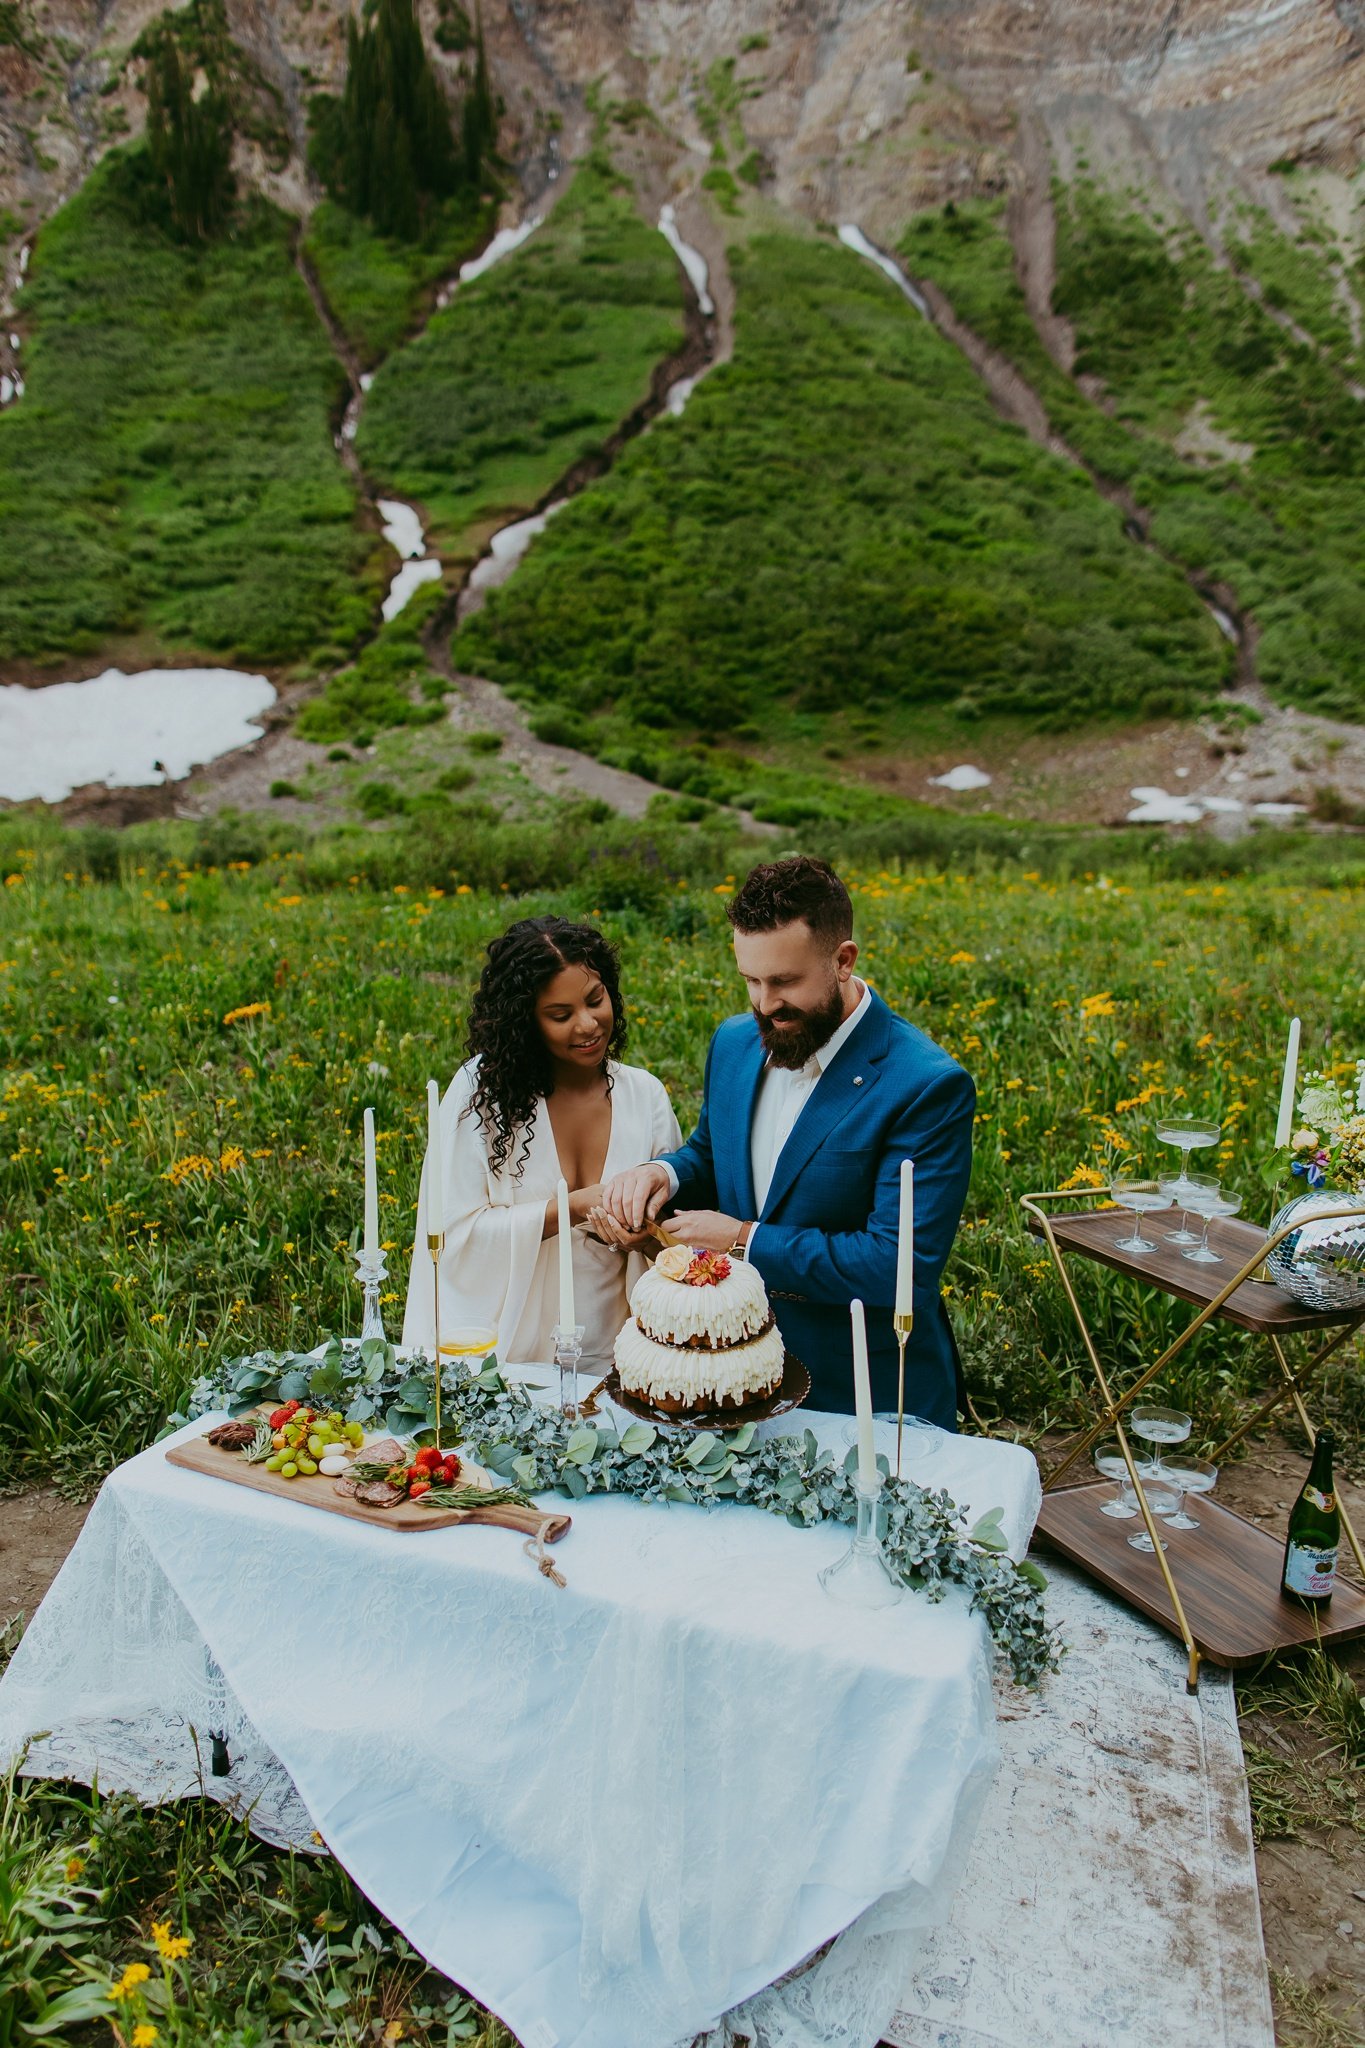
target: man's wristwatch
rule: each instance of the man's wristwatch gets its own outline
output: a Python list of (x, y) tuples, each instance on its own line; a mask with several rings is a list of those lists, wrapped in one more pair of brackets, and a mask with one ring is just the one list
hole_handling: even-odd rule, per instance
[(749, 1240), (756, 1225), (752, 1222), (746, 1222), (741, 1224), (738, 1235), (730, 1248), (729, 1255), (747, 1260), (747, 1251)]

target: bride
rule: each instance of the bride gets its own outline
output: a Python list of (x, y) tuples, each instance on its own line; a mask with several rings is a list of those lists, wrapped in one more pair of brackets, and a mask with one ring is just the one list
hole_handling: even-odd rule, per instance
[[(511, 1365), (551, 1361), (558, 1313), (557, 1183), (561, 1173), (568, 1183), (576, 1312), (584, 1331), (583, 1366), (605, 1369), (627, 1315), (628, 1286), (640, 1270), (642, 1237), (621, 1246), (602, 1243), (583, 1229), (611, 1174), (680, 1145), (679, 1126), (663, 1084), (647, 1071), (617, 1061), (627, 1030), (616, 951), (597, 927), (543, 915), (517, 922), (490, 944), (468, 1023), (468, 1058), (447, 1089), (441, 1112), (442, 1176), (430, 1176), (443, 1191), (444, 1244), (439, 1270), (442, 1333), (482, 1321), (497, 1326), (499, 1360)], [(402, 1335), (404, 1347), (434, 1349), (433, 1281), (423, 1189)]]

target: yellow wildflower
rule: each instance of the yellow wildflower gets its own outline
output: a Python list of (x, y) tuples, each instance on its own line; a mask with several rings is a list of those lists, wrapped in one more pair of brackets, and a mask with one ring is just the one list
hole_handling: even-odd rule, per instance
[(121, 1979), (110, 1988), (108, 1995), (111, 2000), (119, 2003), (139, 1986), (149, 1980), (151, 1973), (149, 1966), (145, 1963), (139, 1961), (128, 1964)]
[(235, 1170), (245, 1165), (245, 1152), (238, 1146), (227, 1146), (220, 1155), (220, 1166), (224, 1171)]
[(142, 2022), (134, 2027), (131, 2038), (131, 2048), (151, 2048), (158, 2037), (158, 2029), (148, 2022)]
[(65, 1868), (65, 1875), (68, 1882), (74, 1883), (83, 1875), (85, 1868), (85, 1860), (78, 1855), (74, 1855), (68, 1859)]
[(268, 1014), (271, 1007), (269, 1002), (262, 1001), (238, 1007), (225, 1014), (222, 1021), (226, 1025), (250, 1020)]
[(1097, 1018), (1113, 1016), (1117, 1013), (1110, 991), (1104, 991), (1081, 999), (1081, 1017), (1087, 1021)]
[(152, 1935), (159, 1954), (166, 1961), (180, 1961), (187, 1955), (192, 1944), (192, 1937), (188, 1935), (170, 1935), (170, 1921), (166, 1920), (152, 1924)]
[(1105, 1176), (1083, 1162), (1077, 1166), (1067, 1180), (1061, 1183), (1062, 1189), (1067, 1189), (1083, 1187), (1098, 1188), (1105, 1185)]
[(975, 964), (976, 956), (969, 951), (963, 950), (958, 950), (951, 955), (948, 964), (956, 966), (961, 965)]

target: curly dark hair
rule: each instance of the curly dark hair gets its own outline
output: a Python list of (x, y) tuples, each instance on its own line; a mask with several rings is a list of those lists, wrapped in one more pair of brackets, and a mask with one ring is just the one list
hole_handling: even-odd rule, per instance
[(746, 934), (771, 931), (803, 919), (815, 935), (836, 947), (853, 936), (852, 903), (845, 885), (828, 863), (811, 856), (799, 855), (755, 867), (726, 908), (733, 929)]
[(520, 1134), (521, 1150), (514, 1173), (518, 1179), (523, 1171), (530, 1143), (530, 1120), (537, 1103), (553, 1091), (553, 1064), (536, 1018), (536, 1000), (546, 984), (566, 966), (581, 964), (599, 977), (611, 1001), (614, 1021), (603, 1064), (618, 1055), (628, 1033), (620, 992), (619, 959), (615, 948), (597, 927), (548, 915), (518, 921), (490, 943), (467, 1025), (467, 1053), (480, 1059), (475, 1089), (469, 1108), (490, 1138), (489, 1161), (495, 1173), (506, 1163)]

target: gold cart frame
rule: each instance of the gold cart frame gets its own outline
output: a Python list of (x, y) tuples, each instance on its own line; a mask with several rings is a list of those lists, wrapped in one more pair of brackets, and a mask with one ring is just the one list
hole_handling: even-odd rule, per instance
[[(1299, 1226), (1291, 1221), (1270, 1234), (1197, 1315), (1120, 1396), (1115, 1396), (1044, 1204), (1092, 1199), (1110, 1201), (1107, 1188), (1038, 1191), (1020, 1196), (1020, 1206), (1033, 1220), (1046, 1244), (1080, 1334), (1103, 1405), (1099, 1420), (1082, 1431), (1044, 1481), (1044, 1492), (1054, 1491), (1064, 1474), (1108, 1430), (1115, 1434), (1172, 1607), (1177, 1627), (1188, 1656), (1187, 1689), (1196, 1691), (1202, 1654), (1193, 1633), (1121, 1419), (1125, 1410), (1178, 1356), (1205, 1325), (1216, 1317), (1239, 1287), (1262, 1273), (1267, 1257)], [(1286, 1400), (1291, 1401), (1311, 1445), (1318, 1433), (1303, 1398), (1303, 1390), (1331, 1355), (1365, 1323), (1365, 1308), (1345, 1322), (1296, 1372), (1290, 1365), (1280, 1336), (1271, 1330), (1262, 1332), (1274, 1358), (1280, 1381), (1265, 1400), (1211, 1454), (1215, 1463)], [(1365, 1580), (1365, 1550), (1344, 1505), (1338, 1502), (1342, 1526), (1361, 1575)], [(1314, 1222), (1360, 1215), (1358, 1204), (1348, 1203), (1340, 1209), (1325, 1209), (1313, 1217)]]

